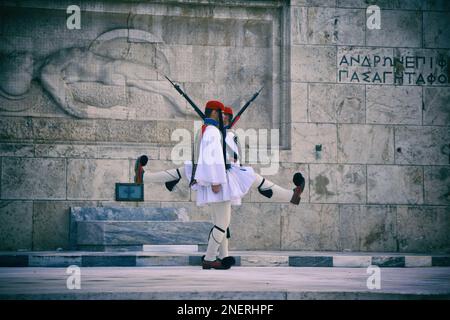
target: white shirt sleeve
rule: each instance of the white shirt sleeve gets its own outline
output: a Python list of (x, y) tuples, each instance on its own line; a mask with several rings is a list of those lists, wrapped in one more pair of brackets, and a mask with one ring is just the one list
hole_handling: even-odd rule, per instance
[(220, 132), (215, 126), (208, 126), (203, 134), (200, 146), (197, 166), (195, 174), (195, 179), (199, 185), (204, 186), (223, 184), (227, 184), (227, 180), (223, 155), (221, 136)]

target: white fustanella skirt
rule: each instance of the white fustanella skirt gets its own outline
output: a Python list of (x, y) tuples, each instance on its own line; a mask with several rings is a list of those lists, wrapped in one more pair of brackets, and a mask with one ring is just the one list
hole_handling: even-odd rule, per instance
[[(256, 179), (254, 171), (251, 167), (244, 167), (232, 165), (230, 169), (227, 172), (228, 183), (226, 185), (222, 185), (223, 189), (217, 194), (212, 193), (210, 186), (202, 186), (195, 184), (191, 187), (197, 194), (197, 205), (203, 205), (207, 203), (230, 200), (232, 205), (241, 205), (241, 198), (247, 194)], [(186, 161), (184, 165), (185, 169), (185, 175), (188, 182), (190, 182), (192, 173), (192, 162)]]

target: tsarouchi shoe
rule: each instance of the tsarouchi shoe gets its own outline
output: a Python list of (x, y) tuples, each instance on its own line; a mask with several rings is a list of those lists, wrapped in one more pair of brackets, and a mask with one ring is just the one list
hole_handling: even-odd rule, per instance
[(136, 160), (135, 167), (135, 177), (134, 179), (135, 183), (140, 184), (142, 184), (144, 175), (145, 172), (143, 168), (148, 162), (148, 158), (146, 155), (142, 155)]
[(202, 269), (221, 269), (223, 270), (228, 269), (230, 268), (223, 265), (221, 260), (217, 259), (215, 261), (211, 261), (205, 260), (202, 261)]

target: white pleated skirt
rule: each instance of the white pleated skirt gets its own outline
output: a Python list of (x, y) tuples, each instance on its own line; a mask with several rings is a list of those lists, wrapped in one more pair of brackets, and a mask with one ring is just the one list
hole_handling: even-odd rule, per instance
[[(228, 183), (226, 185), (222, 185), (221, 191), (217, 194), (212, 191), (210, 186), (201, 186), (195, 183), (191, 188), (196, 191), (197, 197), (196, 201), (199, 206), (214, 202), (221, 202), (230, 200), (232, 205), (236, 206), (241, 204), (241, 198), (247, 194), (256, 179), (253, 169), (250, 167), (232, 166), (227, 172)], [(185, 177), (189, 183), (190, 182), (192, 173), (192, 162), (186, 161), (184, 165), (185, 169)]]
[[(196, 191), (196, 204), (199, 206), (203, 206), (209, 203), (214, 203), (219, 202), (230, 201), (231, 199), (230, 194), (230, 190), (227, 184), (221, 184), (221, 190), (217, 193), (213, 193), (211, 186), (204, 186), (197, 184), (192, 185), (191, 189)], [(186, 161), (184, 165), (185, 171), (185, 176), (189, 184), (191, 180), (192, 170), (192, 161)]]
[(230, 190), (230, 196), (232, 205), (241, 205), (241, 199), (248, 193), (256, 178), (254, 172), (254, 170), (250, 167), (233, 166), (227, 171), (228, 183)]

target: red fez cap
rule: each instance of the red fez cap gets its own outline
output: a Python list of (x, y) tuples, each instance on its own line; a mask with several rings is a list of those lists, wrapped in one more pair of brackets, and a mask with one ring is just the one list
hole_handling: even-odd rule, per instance
[(220, 101), (213, 100), (206, 102), (206, 106), (205, 109), (219, 110), (223, 111), (225, 107), (224, 106)]
[(224, 114), (227, 114), (233, 116), (233, 111), (231, 107), (230, 106), (226, 106), (224, 109)]

